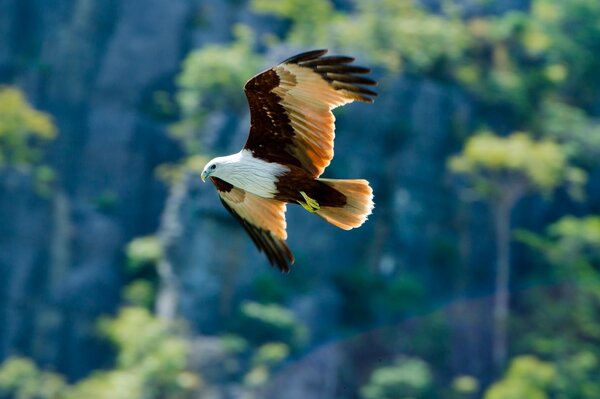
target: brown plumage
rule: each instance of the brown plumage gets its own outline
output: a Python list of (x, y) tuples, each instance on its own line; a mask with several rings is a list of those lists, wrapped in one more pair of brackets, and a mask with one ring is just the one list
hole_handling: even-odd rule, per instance
[(328, 50), (316, 50), (294, 56), (250, 79), (244, 87), (250, 109), (251, 125), (248, 140), (240, 153), (214, 159), (207, 164), (202, 175), (203, 179), (208, 176), (216, 187), (224, 205), (243, 226), (259, 249), (265, 252), (270, 262), (286, 273), (295, 260), (286, 243), (285, 203), (299, 203), (306, 209), (317, 214), (327, 221), (343, 229), (352, 229), (364, 223), (373, 208), (372, 191), (366, 180), (339, 180), (318, 178), (332, 161), (335, 124), (332, 109), (355, 100), (370, 103), (377, 94), (366, 87), (376, 83), (363, 75), (369, 72), (368, 68), (352, 65), (354, 58), (342, 56), (325, 56)]

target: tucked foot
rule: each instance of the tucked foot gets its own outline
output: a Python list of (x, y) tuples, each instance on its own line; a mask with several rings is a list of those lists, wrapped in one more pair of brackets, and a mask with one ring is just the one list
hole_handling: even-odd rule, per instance
[(305, 201), (306, 202), (298, 201), (297, 201), (301, 206), (309, 212), (314, 213), (320, 210), (320, 206), (318, 202), (315, 200), (309, 197), (305, 192), (301, 191), (300, 190), (300, 194), (301, 194)]

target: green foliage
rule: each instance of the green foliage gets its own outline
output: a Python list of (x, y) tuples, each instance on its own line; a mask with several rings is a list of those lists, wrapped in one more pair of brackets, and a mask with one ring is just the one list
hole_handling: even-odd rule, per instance
[[(408, 71), (449, 77), (471, 89), (482, 100), (491, 104), (508, 104), (522, 116), (536, 108), (540, 94), (562, 91), (561, 87), (584, 86), (585, 80), (597, 83), (598, 79), (593, 73), (598, 62), (589, 52), (600, 42), (597, 26), (599, 16), (598, 7), (589, 0), (562, 2), (558, 0), (542, 0), (534, 1), (530, 12), (510, 12), (497, 17), (476, 17), (465, 22), (462, 18), (459, 3), (445, 2), (441, 13), (430, 13), (415, 1), (399, 1), (382, 0), (358, 2), (351, 12), (335, 11), (328, 0), (314, 0), (309, 4), (295, 0), (273, 2), (254, 0), (251, 7), (257, 12), (275, 15), (289, 22), (290, 27), (283, 38), (287, 41), (313, 46), (318, 42), (322, 46), (357, 51), (369, 57), (370, 61), (384, 66), (390, 71), (396, 72), (403, 68)], [(573, 35), (572, 26), (580, 26)], [(302, 12), (307, 7), (316, 12)]]
[(597, 59), (588, 52), (600, 43), (600, 36), (597, 28), (598, 6), (589, 0), (563, 1), (557, 0), (534, 0), (529, 12), (510, 12), (497, 17), (477, 17), (467, 22), (471, 36), (475, 39), (466, 56), (453, 66), (451, 74), (486, 103), (506, 106), (523, 121), (532, 121), (537, 117), (536, 111), (542, 98), (552, 95), (573, 95), (572, 89), (578, 86), (577, 100), (581, 105), (588, 104), (594, 96), (592, 87), (597, 87), (598, 80), (593, 71), (597, 69)]
[(0, 365), (0, 399), (60, 399), (65, 390), (66, 384), (63, 378), (54, 373), (40, 370), (31, 360), (17, 357), (7, 359), (4, 363)]
[(519, 187), (522, 192), (532, 190), (548, 193), (563, 183), (568, 183), (575, 194), (585, 181), (585, 173), (581, 170), (570, 165), (564, 148), (550, 140), (533, 141), (527, 134), (518, 132), (506, 137), (501, 137), (485, 132), (469, 138), (461, 155), (452, 157), (449, 161), (449, 167), (453, 172), (467, 176), (471, 182), (476, 194), (481, 197), (488, 199), (494, 199), (506, 194), (511, 187)]
[[(259, 388), (269, 381), (273, 371), (289, 358), (291, 352), (291, 348), (288, 344), (281, 342), (268, 342), (261, 344), (254, 342), (250, 342), (238, 335), (230, 334), (221, 337), (221, 346), (229, 356), (226, 364), (235, 366), (231, 368), (240, 373), (235, 376), (241, 375), (244, 385), (250, 388)], [(243, 334), (246, 336), (250, 335), (253, 339), (252, 334)]]
[(280, 277), (275, 275), (272, 273), (265, 273), (256, 277), (253, 282), (253, 292), (254, 296), (258, 302), (272, 302), (279, 303), (283, 302), (285, 298), (288, 294), (291, 287), (287, 287), (285, 283)]
[(237, 335), (233, 334), (227, 334), (221, 337), (221, 345), (227, 353), (236, 354), (243, 353), (247, 351), (249, 346), (247, 341), (243, 338)]
[[(412, 72), (433, 71), (444, 61), (457, 59), (464, 54), (469, 44), (468, 31), (459, 19), (453, 15), (437, 15), (429, 13), (415, 1), (403, 1), (379, 0), (357, 3), (354, 11), (350, 14), (336, 11), (329, 0), (313, 0), (309, 2), (296, 0), (287, 0), (275, 2), (263, 0), (253, 0), (252, 7), (257, 12), (275, 15), (289, 22), (290, 26), (284, 37), (285, 41), (312, 47), (327, 47), (361, 53), (367, 56), (372, 63), (382, 65), (390, 71), (397, 72), (403, 67)], [(312, 12), (304, 12), (308, 8)]]
[(361, 396), (365, 399), (414, 399), (425, 398), (432, 387), (433, 383), (433, 377), (429, 366), (423, 360), (416, 358), (402, 357), (393, 364), (376, 369), (372, 374), (368, 383), (361, 390)]
[[(221, 345), (229, 356), (228, 363), (237, 372), (236, 378), (240, 377), (246, 387), (253, 389), (259, 388), (269, 381), (273, 371), (289, 358), (292, 349), (298, 347), (306, 342), (305, 327), (299, 324), (293, 314), (285, 309), (274, 304), (266, 305), (255, 303), (245, 303), (242, 307), (242, 312), (245, 316), (242, 322), (240, 335), (230, 334), (221, 337)], [(277, 341), (279, 339), (285, 339), (288, 343)]]
[(158, 236), (152, 235), (135, 238), (127, 244), (125, 250), (128, 281), (123, 290), (123, 299), (130, 305), (151, 309), (154, 304), (159, 282), (157, 267), (164, 255), (163, 244)]
[(591, 256), (596, 259), (600, 259), (600, 216), (590, 216), (583, 218), (579, 218), (567, 216), (561, 219), (549, 227), (548, 231), (550, 235), (558, 240), (555, 244), (554, 248), (564, 256), (564, 260), (572, 259), (575, 254), (582, 254), (589, 257)]
[(45, 165), (39, 165), (34, 168), (33, 174), (35, 185), (35, 189), (38, 194), (43, 197), (50, 197), (53, 191), (54, 185), (57, 179), (55, 171), (52, 168)]
[[(545, 237), (535, 236), (528, 236), (526, 242), (541, 252), (547, 261), (553, 266), (551, 274), (557, 281), (564, 281), (571, 285), (564, 288), (560, 305), (555, 306), (552, 314), (543, 313), (538, 315), (541, 319), (536, 323), (550, 330), (558, 328), (562, 324), (568, 321), (571, 335), (563, 335), (560, 340), (554, 339), (531, 339), (537, 348), (547, 353), (555, 353), (562, 350), (565, 343), (570, 341), (573, 346), (577, 345), (582, 350), (589, 350), (588, 345), (600, 345), (600, 323), (597, 317), (600, 311), (600, 216), (590, 216), (583, 218), (578, 218), (567, 216), (549, 226)], [(554, 302), (554, 298), (545, 298), (546, 301)], [(582, 337), (587, 340), (581, 342)]]
[(302, 347), (307, 341), (308, 337), (308, 332), (305, 326), (297, 320), (296, 316), (290, 311), (283, 307), (276, 304), (262, 304), (254, 302), (246, 302), (241, 305), (242, 319), (242, 325), (241, 329), (247, 339), (255, 343), (262, 344), (273, 342), (282, 342), (287, 344), (294, 348)]
[(598, 354), (590, 351), (584, 351), (567, 358), (564, 362), (559, 363), (558, 368), (558, 378), (555, 384), (557, 393), (559, 391), (559, 397), (589, 399), (600, 397), (600, 382), (597, 377), (600, 372), (600, 359)]
[(258, 364), (263, 364), (271, 366), (276, 365), (284, 360), (289, 356), (290, 352), (289, 346), (283, 343), (276, 342), (272, 342), (263, 345), (258, 348), (253, 358), (253, 361)]
[(453, 391), (457, 393), (461, 397), (471, 397), (475, 395), (479, 391), (480, 387), (479, 381), (475, 378), (471, 376), (467, 375), (462, 375), (455, 378), (452, 383), (452, 387)]
[(260, 13), (274, 15), (291, 22), (291, 27), (286, 37), (286, 41), (293, 43), (319, 43), (320, 39), (327, 35), (327, 25), (334, 16), (333, 6), (329, 0), (281, 0), (277, 1), (261, 0), (252, 0), (251, 7), (255, 12)]
[(597, 377), (600, 372), (600, 321), (597, 316), (600, 312), (600, 218), (596, 216), (578, 218), (566, 216), (548, 227), (545, 235), (519, 234), (522, 240), (542, 254), (545, 261), (551, 266), (550, 270), (544, 269), (544, 275), (565, 283), (547, 292), (543, 291), (528, 298), (517, 326), (517, 332), (520, 337), (520, 346), (523, 350), (532, 351), (551, 361), (556, 371), (556, 376), (548, 392), (559, 398), (595, 398), (600, 392), (600, 382)]
[(156, 290), (152, 282), (145, 279), (137, 279), (126, 286), (123, 291), (124, 300), (130, 305), (137, 306), (149, 309), (153, 306), (156, 293)]
[(150, 266), (154, 267), (160, 260), (163, 256), (163, 249), (161, 241), (155, 236), (145, 236), (143, 237), (139, 237), (133, 240), (128, 244), (126, 249), (127, 263), (128, 268), (132, 271), (137, 271), (146, 267)]
[[(591, 51), (600, 44), (600, 29), (597, 24), (600, 19), (600, 6), (598, 2), (587, 0), (571, 0), (567, 1), (553, 0), (535, 0), (532, 5), (531, 24), (536, 26), (541, 35), (546, 35), (547, 45), (543, 46), (542, 59), (547, 63), (562, 64), (566, 70), (565, 93), (576, 95), (580, 103), (585, 104), (592, 100), (596, 96), (593, 92), (599, 81), (596, 71), (598, 70), (599, 60)], [(577, 29), (572, 28), (577, 25)], [(577, 92), (573, 92), (574, 88)]]
[[(254, 0), (251, 5), (256, 12), (274, 15), (288, 22), (289, 26), (282, 39), (290, 42), (312, 47), (318, 46), (359, 53), (368, 58), (370, 63), (382, 65), (390, 72), (406, 71), (451, 80), (467, 88), (485, 104), (508, 107), (511, 112), (507, 116), (516, 115), (518, 120), (530, 122), (535, 117), (541, 99), (549, 95), (570, 96), (584, 108), (594, 104), (600, 79), (596, 72), (600, 67), (600, 62), (593, 52), (600, 45), (600, 31), (598, 27), (600, 8), (594, 0), (534, 0), (530, 11), (511, 11), (499, 16), (476, 17), (465, 20), (462, 15), (460, 2), (443, 2), (442, 12), (430, 13), (416, 1), (377, 0), (366, 2), (357, 2), (350, 12), (335, 10), (328, 0), (313, 0), (309, 3), (293, 0), (273, 2)], [(306, 7), (315, 12), (304, 12)]]
[(540, 130), (546, 136), (563, 143), (569, 154), (575, 159), (583, 161), (589, 165), (593, 165), (600, 157), (600, 123), (591, 119), (582, 109), (572, 106), (557, 100), (549, 99), (543, 103), (541, 107), (540, 124)]
[(357, 12), (339, 18), (333, 22), (329, 35), (333, 40), (332, 45), (338, 48), (361, 52), (369, 57), (372, 62), (382, 65), (392, 72), (397, 72), (403, 69), (413, 73), (435, 73), (445, 63), (462, 57), (469, 46), (470, 39), (465, 26), (459, 18), (445, 14), (439, 15), (429, 13), (415, 1), (377, 0), (357, 3)]
[(556, 376), (556, 371), (552, 364), (542, 361), (532, 356), (520, 356), (513, 360), (505, 377), (500, 381), (492, 385), (490, 389), (484, 394), (484, 399), (510, 399), (517, 398), (540, 399), (549, 399), (548, 391)]
[(116, 319), (103, 319), (100, 323), (100, 330), (116, 347), (118, 351), (116, 369), (109, 371), (96, 373), (73, 387), (66, 399), (87, 397), (91, 399), (118, 398), (128, 399), (143, 398), (167, 398), (172, 399), (188, 398), (199, 387), (200, 381), (197, 376), (187, 371), (187, 354), (189, 350), (187, 342), (179, 336), (170, 323), (156, 318), (145, 309), (131, 307), (122, 309)]
[(424, 291), (423, 284), (413, 276), (409, 274), (403, 274), (391, 280), (382, 292), (381, 305), (385, 309), (394, 313), (401, 312), (408, 314), (421, 311), (426, 294)]
[(278, 342), (271, 342), (258, 347), (252, 357), (252, 366), (248, 372), (244, 377), (244, 384), (250, 387), (261, 387), (269, 380), (272, 370), (277, 366), (287, 359), (290, 353), (290, 349), (288, 345)]
[(557, 377), (553, 384), (556, 393), (555, 397), (573, 398), (580, 399), (591, 399), (599, 397), (600, 393), (600, 382), (597, 377), (600, 372), (600, 364), (598, 354), (588, 351), (584, 351), (565, 358), (559, 359), (556, 363), (557, 373)]
[(201, 148), (197, 134), (197, 130), (202, 128), (207, 112), (222, 109), (227, 110), (227, 114), (246, 112), (246, 102), (242, 88), (247, 80), (259, 70), (261, 65), (261, 59), (253, 52), (254, 38), (254, 33), (248, 26), (238, 25), (234, 29), (235, 41), (230, 44), (220, 45), (211, 44), (190, 53), (184, 60), (182, 73), (176, 78), (179, 89), (177, 98), (184, 120), (172, 128), (172, 135), (182, 143), (185, 149), (190, 155), (199, 152)]
[[(516, 236), (524, 243), (541, 252), (548, 262), (554, 266), (552, 270), (553, 275), (559, 280), (567, 279), (591, 288), (595, 287), (596, 283), (600, 283), (600, 217), (594, 215), (581, 218), (566, 216), (551, 225), (547, 229), (547, 234), (543, 236), (526, 232), (521, 232)], [(598, 290), (600, 295), (600, 286)]]
[[(581, 301), (576, 301), (561, 294), (563, 298), (559, 301), (548, 296), (536, 298), (530, 305), (539, 307), (542, 303), (554, 310), (527, 319), (523, 328), (528, 329), (527, 333), (522, 334), (521, 343), (548, 359), (545, 363), (552, 366), (555, 371), (555, 378), (543, 390), (539, 387), (548, 397), (584, 399), (596, 398), (600, 392), (600, 382), (597, 377), (600, 371), (599, 337), (589, 334), (590, 330), (594, 329), (598, 332), (599, 326), (598, 319), (591, 317), (582, 317), (589, 305)], [(511, 380), (502, 384), (503, 386), (510, 385)], [(584, 292), (578, 292), (579, 297), (583, 296)], [(598, 314), (596, 309), (593, 314)]]
[(334, 279), (334, 282), (343, 299), (341, 313), (342, 322), (347, 326), (354, 327), (371, 324), (376, 318), (377, 304), (375, 300), (375, 294), (382, 293), (384, 282), (379, 275), (372, 273), (363, 267), (354, 267), (337, 274)]
[(100, 212), (108, 214), (115, 210), (119, 202), (119, 198), (118, 194), (110, 190), (106, 190), (101, 193), (94, 199), (94, 203), (96, 207)]
[(56, 134), (56, 129), (49, 115), (34, 109), (26, 100), (22, 93), (16, 88), (0, 86), (0, 168), (7, 167), (24, 167), (39, 162), (41, 155), (40, 149), (44, 143), (55, 138)]
[(13, 399), (147, 399), (188, 399), (196, 396), (201, 384), (199, 377), (187, 370), (188, 342), (181, 337), (172, 324), (156, 318), (145, 309), (131, 307), (122, 309), (115, 319), (103, 319), (100, 323), (100, 331), (117, 347), (117, 363), (115, 368), (107, 371), (99, 371), (73, 385), (67, 385), (61, 377), (53, 373), (39, 370), (30, 360), (19, 358), (8, 359), (0, 369), (0, 398)]
[(118, 399), (145, 398), (144, 389), (144, 382), (140, 375), (124, 371), (117, 370), (108, 372), (99, 372), (88, 378), (82, 381), (72, 388), (64, 399), (76, 399), (80, 398), (99, 399)]
[(168, 185), (173, 185), (176, 183), (180, 182), (189, 175), (194, 175), (199, 179), (202, 171), (208, 160), (206, 156), (196, 154), (188, 156), (176, 163), (172, 164), (163, 164), (158, 166), (155, 171), (156, 176), (164, 183)]
[(354, 328), (372, 324), (383, 319), (393, 320), (408, 314), (414, 314), (421, 311), (424, 301), (425, 293), (421, 282), (409, 273), (403, 273), (392, 278), (370, 271), (362, 265), (358, 265), (335, 275), (333, 281), (342, 298), (341, 321), (345, 327)]
[(255, 73), (260, 63), (259, 59), (252, 53), (253, 38), (254, 34), (250, 28), (239, 24), (234, 31), (237, 40), (228, 46), (211, 45), (190, 53), (184, 62), (182, 73), (177, 78), (178, 85), (183, 89), (178, 99), (184, 112), (197, 111), (199, 107), (212, 107), (216, 108), (233, 105), (238, 108), (245, 106), (245, 100), (241, 89), (246, 81)]

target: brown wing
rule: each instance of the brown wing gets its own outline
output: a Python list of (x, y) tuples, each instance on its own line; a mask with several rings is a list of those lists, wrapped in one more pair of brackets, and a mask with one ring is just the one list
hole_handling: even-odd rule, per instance
[(264, 252), (271, 263), (283, 272), (289, 272), (290, 265), (294, 263), (294, 256), (285, 242), (287, 237), (285, 216), (286, 206), (284, 202), (259, 197), (234, 186), (220, 179), (211, 176), (211, 180), (216, 187), (224, 206), (238, 221), (244, 228), (260, 251)]
[(354, 58), (339, 56), (324, 56), (328, 50), (316, 50), (295, 56), (270, 69), (259, 74), (247, 82), (244, 87), (251, 113), (251, 125), (249, 137), (245, 147), (255, 156), (268, 161), (302, 167), (315, 177), (320, 176), (333, 158), (333, 151), (335, 120), (332, 110), (337, 107), (356, 100), (371, 103), (376, 93), (362, 86), (377, 84), (372, 80), (359, 75), (370, 72), (367, 68), (350, 65)]

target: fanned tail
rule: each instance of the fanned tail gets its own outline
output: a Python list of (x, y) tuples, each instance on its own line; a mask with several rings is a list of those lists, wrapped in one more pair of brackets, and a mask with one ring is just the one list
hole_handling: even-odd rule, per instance
[(356, 180), (328, 179), (319, 178), (318, 181), (322, 182), (342, 193), (346, 198), (346, 204), (340, 207), (333, 207), (323, 206), (315, 213), (330, 223), (344, 230), (349, 230), (361, 226), (372, 212), (374, 207), (373, 196), (373, 191), (369, 185), (368, 181), (360, 179)]

